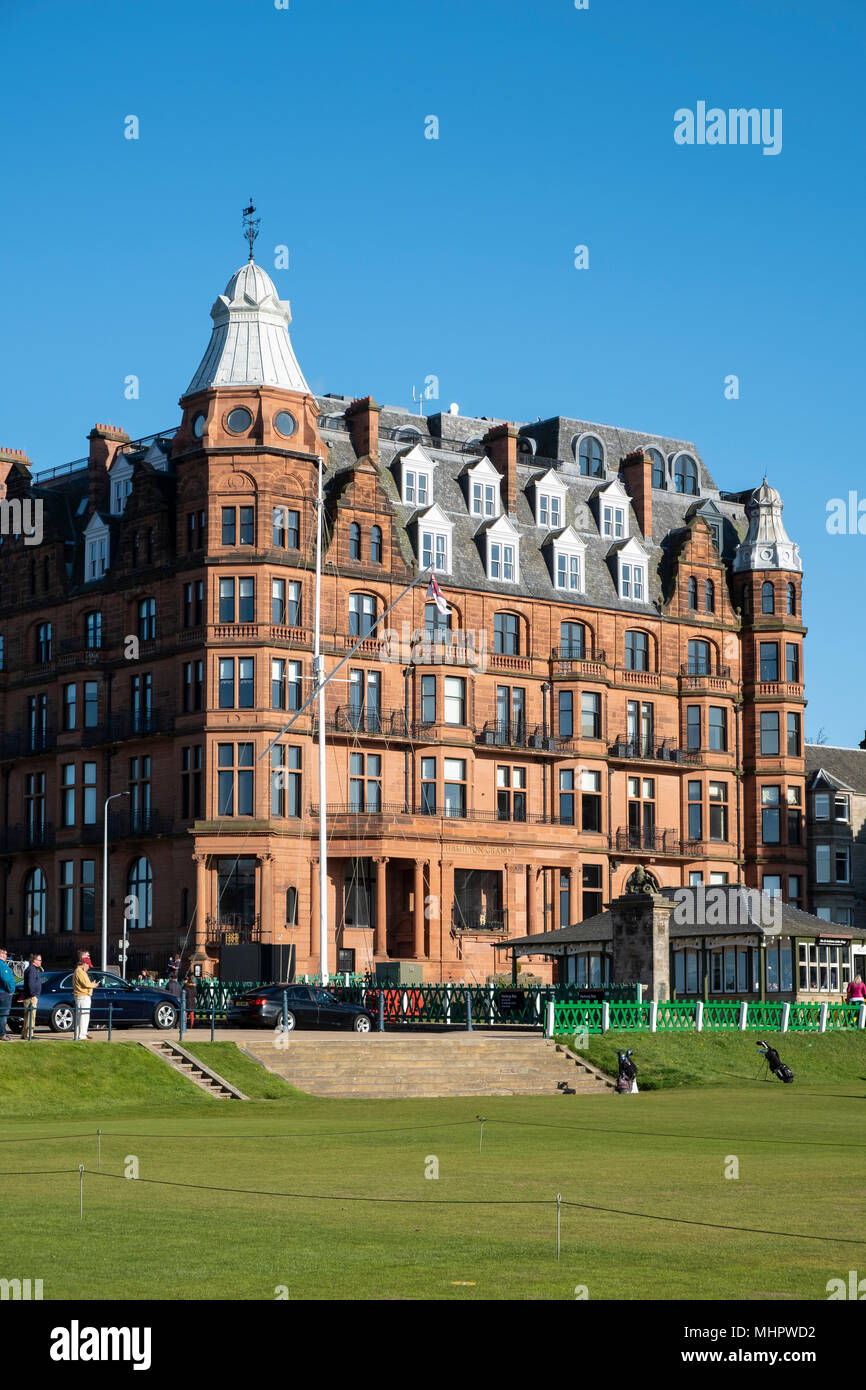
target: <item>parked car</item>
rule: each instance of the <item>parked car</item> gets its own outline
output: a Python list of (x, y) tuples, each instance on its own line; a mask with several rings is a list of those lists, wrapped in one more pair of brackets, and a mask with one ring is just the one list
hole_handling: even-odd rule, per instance
[[(133, 984), (110, 972), (90, 970), (90, 977), (97, 985), (91, 997), (90, 1027), (108, 1026), (110, 1002), (112, 1026), (134, 1026), (151, 1025), (161, 1031), (178, 1026), (178, 1000), (165, 990)], [(42, 991), (39, 997), (35, 1023), (60, 1033), (69, 1032), (74, 1028), (74, 998), (72, 988), (73, 970), (44, 971), (41, 976)], [(21, 1002), (23, 983), (19, 983), (14, 994), (9, 1020), (9, 1027), (20, 1032), (23, 1025), (23, 1006)]]
[(327, 1028), (348, 1027), (359, 1033), (369, 1033), (374, 1025), (374, 1015), (370, 1010), (359, 1004), (341, 1002), (326, 989), (314, 986), (291, 984), (282, 985), (276, 984), (249, 990), (235, 1001), (234, 1017), (239, 1024), (276, 1028), (281, 1024), (284, 994), (286, 994), (288, 1013), (284, 1025), (289, 1031), (298, 1028)]

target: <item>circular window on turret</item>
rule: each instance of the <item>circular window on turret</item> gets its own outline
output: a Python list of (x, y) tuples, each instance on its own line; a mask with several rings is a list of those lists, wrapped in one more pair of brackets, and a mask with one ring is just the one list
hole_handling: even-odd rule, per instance
[(252, 417), (250, 411), (243, 407), (236, 407), (228, 414), (227, 421), (227, 428), (232, 432), (236, 434), (241, 434), (246, 432), (250, 427), (252, 423)]
[(192, 424), (192, 429), (195, 437), (200, 439), (203, 435), (206, 420), (206, 416), (202, 413), (199, 413), (194, 418)]
[(297, 431), (297, 422), (294, 416), (289, 412), (284, 410), (277, 413), (274, 420), (274, 424), (277, 431), (282, 437), (290, 437)]

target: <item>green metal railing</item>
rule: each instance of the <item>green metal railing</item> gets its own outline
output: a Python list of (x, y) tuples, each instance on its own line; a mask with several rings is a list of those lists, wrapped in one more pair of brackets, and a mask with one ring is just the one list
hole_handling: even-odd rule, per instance
[[(717, 1000), (691, 1001), (661, 1001), (656, 1004), (654, 1031), (721, 1031), (780, 1032), (858, 1031), (866, 1020), (866, 1011), (856, 1004), (801, 1002)], [(653, 1005), (649, 1003), (611, 1003), (605, 1010), (602, 1004), (572, 1004), (555, 999), (554, 1004), (554, 1033), (561, 1035), (609, 1031), (637, 1031), (653, 1029)]]

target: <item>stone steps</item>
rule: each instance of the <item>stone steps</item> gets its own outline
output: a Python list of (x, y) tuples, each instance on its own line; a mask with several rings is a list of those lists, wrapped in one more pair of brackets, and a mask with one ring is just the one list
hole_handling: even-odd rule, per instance
[(275, 1045), (274, 1039), (251, 1039), (242, 1049), (295, 1088), (321, 1096), (363, 1098), (575, 1094), (601, 1093), (612, 1088), (610, 1080), (563, 1048), (535, 1036), (476, 1035), (463, 1033), (456, 1036), (372, 1034), (368, 1035), (290, 1034), (284, 1047)]
[(162, 1040), (157, 1042), (142, 1042), (141, 1044), (208, 1094), (221, 1099), (249, 1099), (246, 1095), (228, 1082), (212, 1069), (207, 1067), (180, 1045)]

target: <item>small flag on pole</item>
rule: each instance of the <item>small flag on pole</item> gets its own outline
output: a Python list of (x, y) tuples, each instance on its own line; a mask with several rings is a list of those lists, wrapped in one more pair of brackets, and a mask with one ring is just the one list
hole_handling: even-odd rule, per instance
[(447, 604), (441, 589), (434, 575), (431, 574), (427, 593), (426, 597), (428, 602), (434, 602), (439, 612), (443, 617), (449, 615), (451, 611)]

